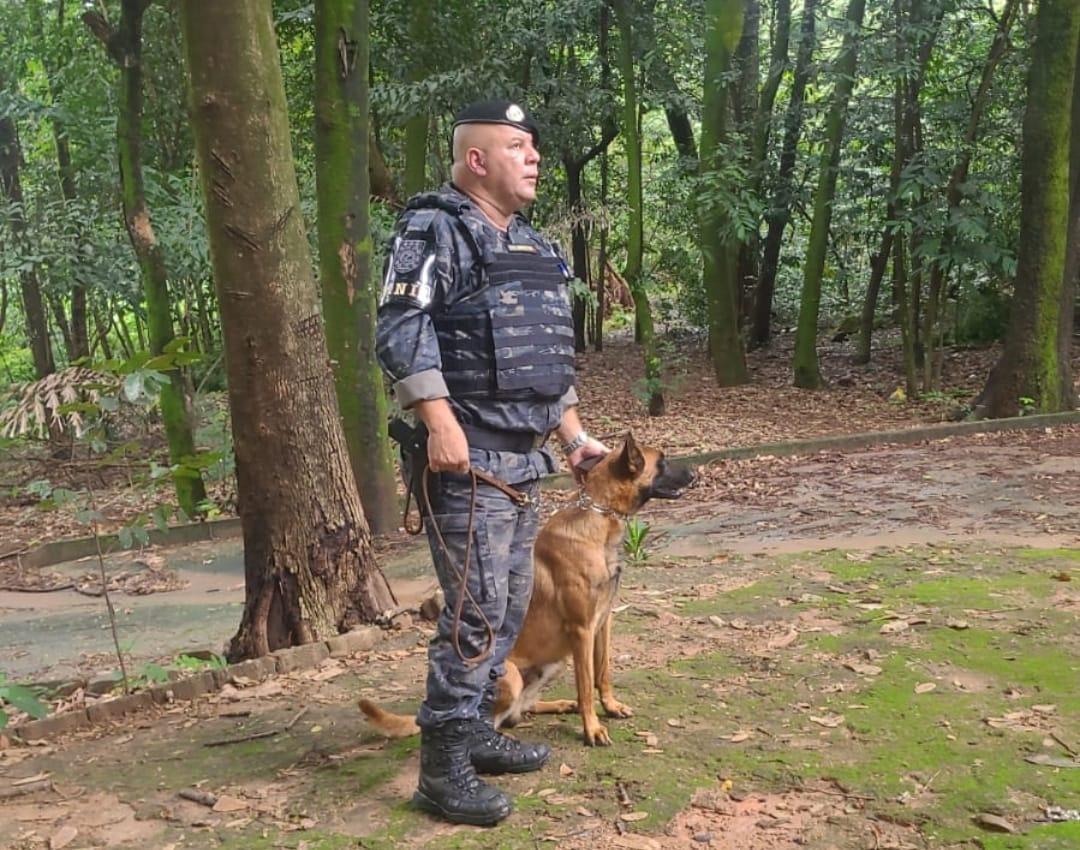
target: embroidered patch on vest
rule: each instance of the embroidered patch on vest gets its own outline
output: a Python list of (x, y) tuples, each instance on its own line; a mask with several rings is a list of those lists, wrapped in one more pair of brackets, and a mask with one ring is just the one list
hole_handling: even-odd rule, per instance
[(425, 252), (428, 244), (426, 240), (418, 239), (402, 239), (397, 245), (394, 251), (393, 268), (398, 275), (406, 275), (420, 267), (423, 261)]

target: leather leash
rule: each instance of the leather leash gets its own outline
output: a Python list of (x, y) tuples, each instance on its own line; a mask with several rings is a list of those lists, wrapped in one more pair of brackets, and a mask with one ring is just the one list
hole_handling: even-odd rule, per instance
[[(465, 550), (462, 564), (460, 568), (455, 564), (438, 524), (431, 520), (435, 536), (447, 562), (459, 578), (458, 592), (454, 608), (451, 630), (453, 647), (460, 660), (467, 665), (475, 666), (493, 655), (496, 637), (494, 629), (481, 607), (468, 588), (467, 583), (474, 532), (478, 482), (494, 487), (508, 497), (518, 508), (527, 505), (532, 501), (528, 494), (512, 487), (500, 479), (482, 470), (470, 468), (469, 473), (471, 484), (469, 512)], [(414, 476), (410, 476), (406, 491), (403, 526), (408, 534), (415, 535), (423, 531), (423, 515), (432, 516), (429, 486), (431, 471), (425, 460), (420, 476), (423, 502), (413, 492)], [(466, 598), (470, 601), (483, 623), (486, 634), (483, 649), (477, 655), (469, 656), (461, 649), (459, 631)], [(416, 528), (409, 525), (410, 506), (415, 495), (417, 505), (418, 519)]]

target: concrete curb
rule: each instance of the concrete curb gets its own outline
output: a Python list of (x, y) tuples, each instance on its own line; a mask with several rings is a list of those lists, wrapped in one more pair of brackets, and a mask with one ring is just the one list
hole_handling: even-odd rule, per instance
[(6, 733), (24, 742), (45, 740), (116, 720), (156, 705), (166, 705), (181, 701), (193, 701), (204, 695), (219, 691), (225, 684), (242, 680), (245, 684), (264, 680), (272, 676), (316, 667), (328, 658), (339, 658), (372, 649), (384, 639), (384, 629), (366, 625), (323, 641), (279, 650), (260, 658), (239, 662), (223, 669), (210, 670), (110, 700), (96, 702), (86, 707), (27, 722), (8, 728)]
[[(856, 450), (886, 444), (908, 445), (945, 438), (984, 433), (1042, 428), (1080, 423), (1080, 410), (1061, 413), (978, 421), (935, 424), (916, 428), (825, 437), (733, 448), (690, 455), (677, 456), (671, 459), (693, 465), (703, 465), (719, 460), (745, 459), (764, 456), (792, 456), (830, 450)], [(545, 490), (569, 487), (573, 480), (567, 472), (544, 477), (541, 485)]]

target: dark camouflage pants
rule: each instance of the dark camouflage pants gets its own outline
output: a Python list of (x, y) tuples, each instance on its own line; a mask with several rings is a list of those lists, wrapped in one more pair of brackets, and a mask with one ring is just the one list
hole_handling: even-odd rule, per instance
[[(504, 663), (523, 623), (533, 588), (533, 546), (538, 529), (538, 513), (535, 503), (520, 508), (495, 487), (478, 483), (467, 584), (475, 604), (466, 596), (457, 633), (461, 653), (470, 658), (484, 652), (488, 633), (480, 611), (494, 629), (495, 641), (491, 657), (473, 665), (462, 660), (453, 644), (454, 614), (460, 583), (460, 571), (468, 537), (471, 490), (470, 476), (444, 473), (430, 476), (429, 490), (432, 514), (424, 519), (433, 561), (446, 600), (428, 651), (429, 666), (426, 698), (416, 718), (420, 727), (438, 726), (450, 720), (476, 718), (484, 687), (504, 673)], [(513, 485), (536, 499), (539, 489), (537, 480)], [(438, 541), (433, 524), (440, 529), (447, 551)]]

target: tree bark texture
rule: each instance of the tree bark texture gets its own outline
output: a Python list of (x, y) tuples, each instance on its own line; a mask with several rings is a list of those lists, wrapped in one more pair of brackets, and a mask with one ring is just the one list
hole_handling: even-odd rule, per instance
[[(164, 253), (153, 229), (145, 194), (142, 161), (143, 80), (142, 57), (142, 20), (150, 0), (122, 0), (120, 20), (115, 30), (96, 12), (85, 12), (83, 19), (91, 30), (103, 43), (110, 56), (120, 69), (120, 90), (117, 141), (124, 221), (139, 267), (146, 304), (149, 348), (155, 354), (161, 354), (174, 337)], [(182, 374), (175, 368), (160, 391), (160, 404), (171, 464), (180, 465), (195, 455), (194, 439)], [(178, 505), (190, 516), (195, 516), (206, 496), (200, 472), (190, 467), (182, 467), (174, 479)]]
[(1061, 293), (1058, 339), (1058, 383), (1063, 409), (1072, 409), (1076, 404), (1076, 392), (1073, 382), (1071, 359), (1073, 342), (1077, 280), (1080, 275), (1080, 48), (1078, 48), (1076, 70), (1074, 74), (1073, 94), (1071, 110), (1070, 163), (1070, 196), (1067, 253)]
[[(745, 383), (748, 377), (738, 318), (738, 263), (739, 247), (730, 232), (731, 228), (722, 211), (712, 204), (705, 204), (701, 215), (700, 236), (703, 258), (703, 281), (708, 311), (710, 356), (715, 376), (721, 386), (732, 386)], [(744, 6), (742, 0), (710, 0), (705, 7), (705, 72), (701, 138), (701, 172), (704, 177), (719, 170), (728, 132), (727, 117), (734, 92), (726, 77), (741, 36), (744, 22)]]
[(760, 272), (754, 298), (750, 335), (750, 345), (755, 347), (767, 344), (771, 330), (771, 312), (783, 236), (791, 217), (792, 187), (798, 144), (802, 128), (805, 93), (811, 72), (811, 61), (815, 44), (817, 0), (804, 0), (798, 50), (791, 91), (785, 115), (785, 130), (772, 204), (766, 215), (768, 223)]
[(627, 154), (627, 201), (629, 212), (627, 259), (624, 275), (634, 298), (636, 326), (643, 351), (648, 399), (648, 412), (655, 417), (664, 413), (665, 405), (661, 384), (661, 365), (656, 350), (655, 330), (646, 287), (643, 278), (644, 226), (641, 141), (638, 123), (638, 104), (634, 54), (633, 0), (614, 0), (617, 27), (620, 35), (619, 64), (623, 79), (624, 107), (622, 128)]
[(341, 426), (293, 163), (283, 83), (269, 0), (183, 0), (180, 7), (186, 60), (190, 77), (192, 121), (205, 200), (212, 263), (222, 317), (237, 470), (238, 496), (244, 541), (246, 598), (242, 621), (228, 653), (233, 658), (260, 656), (277, 648), (327, 638), (360, 622), (372, 622), (394, 604), (394, 597), (375, 561)]
[(372, 271), (373, 247), (370, 229), (368, 147), (355, 141), (368, 138), (370, 119), (368, 73), (370, 48), (368, 0), (317, 0), (315, 7), (316, 99), (315, 136), (320, 281), (327, 347), (334, 369), (339, 410), (354, 474), (369, 527), (377, 535), (396, 529), (399, 519), (393, 462), (387, 429), (387, 401), (382, 377), (375, 355), (375, 318), (377, 301)]
[(1044, 412), (1063, 410), (1070, 400), (1062, 396), (1058, 361), (1062, 286), (1065, 272), (1070, 194), (1069, 169), (1071, 112), (1080, 25), (1080, 6), (1072, 0), (1041, 0), (1037, 11), (1035, 40), (1028, 80), (1028, 93), (1023, 129), (1019, 255), (1009, 322), (1002, 355), (992, 370), (980, 400), (981, 411), (990, 418), (1017, 415), (1022, 407)]
[(808, 250), (805, 265), (793, 364), (794, 383), (798, 387), (812, 389), (820, 387), (822, 382), (818, 364), (816, 345), (822, 281), (830, 222), (838, 175), (847, 105), (854, 85), (860, 31), (865, 10), (865, 0), (850, 0), (846, 16), (847, 25), (840, 53), (835, 62), (833, 76), (835, 81), (832, 100), (826, 120), (826, 136), (821, 157)]

